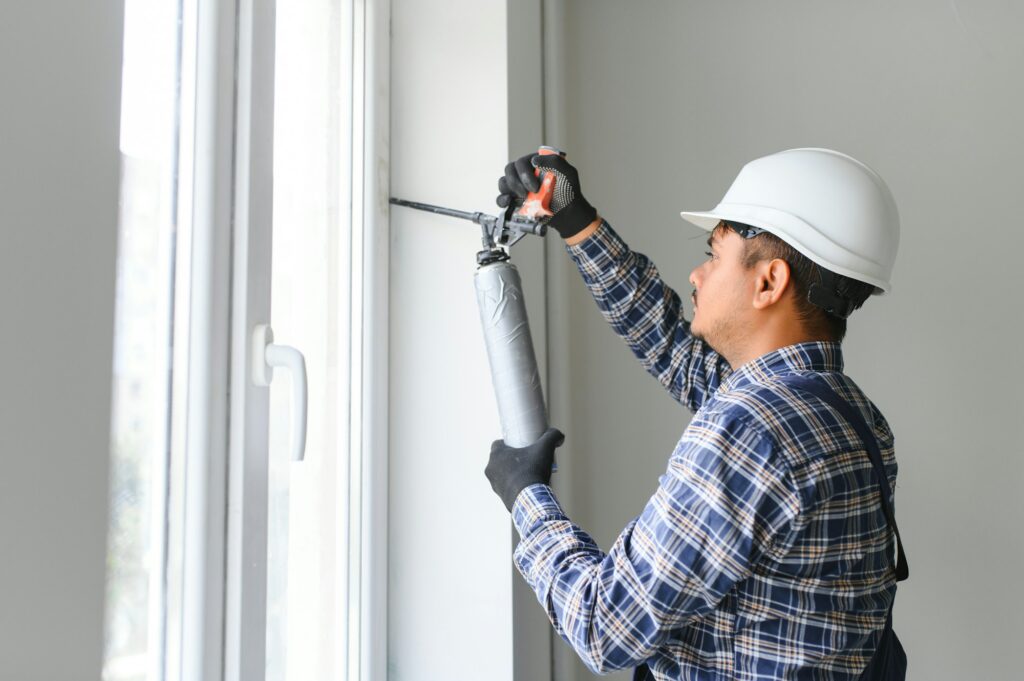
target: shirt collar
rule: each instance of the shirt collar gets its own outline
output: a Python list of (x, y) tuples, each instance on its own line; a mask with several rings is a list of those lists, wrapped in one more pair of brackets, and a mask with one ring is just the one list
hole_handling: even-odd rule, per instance
[(735, 370), (721, 386), (727, 389), (737, 387), (755, 381), (764, 380), (773, 375), (806, 371), (827, 372), (842, 372), (845, 367), (840, 343), (832, 341), (809, 341), (778, 348), (746, 363)]

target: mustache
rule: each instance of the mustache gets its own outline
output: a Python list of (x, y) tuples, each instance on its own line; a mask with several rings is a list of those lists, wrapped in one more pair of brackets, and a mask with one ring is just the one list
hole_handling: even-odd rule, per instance
[(693, 289), (691, 295), (691, 300), (696, 306), (696, 293), (697, 295), (696, 289)]

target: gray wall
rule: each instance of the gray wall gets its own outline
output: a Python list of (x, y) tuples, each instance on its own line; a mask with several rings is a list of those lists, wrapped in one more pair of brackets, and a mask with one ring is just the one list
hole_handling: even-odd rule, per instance
[[(717, 203), (744, 162), (768, 153), (797, 146), (826, 146), (848, 152), (881, 172), (896, 196), (903, 220), (892, 295), (873, 298), (851, 318), (845, 348), (847, 371), (885, 413), (895, 431), (900, 472), (896, 496), (899, 521), (913, 568), (897, 599), (894, 621), (911, 659), (910, 679), (1020, 679), (1015, 649), (1024, 632), (1021, 527), (1024, 520), (1024, 452), (1016, 428), (1024, 402), (1018, 390), (1024, 371), (1015, 356), (1020, 342), (1019, 260), (1024, 244), (1019, 205), (1024, 179), (1024, 40), (1024, 4), (1006, 1), (730, 2), (623, 2), (580, 0), (567, 3), (564, 42), (564, 134), (560, 140), (580, 169), (584, 192), (635, 249), (652, 255), (667, 280), (689, 299), (688, 272), (702, 259), (703, 239), (677, 215), (680, 209), (708, 210)], [(577, 275), (572, 277), (569, 318), (550, 333), (567, 333), (562, 360), (569, 363), (569, 411), (554, 421), (567, 432), (573, 477), (559, 481), (572, 500), (570, 512), (607, 550), (621, 528), (642, 509), (690, 415), (662, 392), (605, 324)], [(564, 273), (567, 257), (550, 261), (556, 278)], [(590, 678), (579, 664), (576, 678)]]
[(123, 3), (75, 3), (42, 1), (5, 4), (0, 30), (0, 233), (0, 356), (4, 359), (0, 397), (0, 679), (24, 680), (99, 679), (102, 655), (104, 580), (119, 165), (118, 139)]
[[(543, 681), (549, 666), (546, 622), (533, 594), (514, 589), (512, 529), (508, 513), (491, 490), (483, 473), (492, 441), (501, 435), (483, 342), (473, 280), (480, 243), (479, 228), (471, 223), (394, 206), (391, 211), (390, 311), (388, 663), (390, 680), (526, 679)], [(538, 144), (539, 105), (511, 125), (509, 113), (525, 106), (509, 100), (509, 30), (521, 35), (539, 22), (539, 3), (526, 1), (531, 16), (510, 16), (505, 0), (428, 3), (393, 0), (391, 29), (391, 195), (466, 210), (495, 211), (496, 180), (508, 158), (510, 144)], [(543, 247), (538, 241), (516, 249), (527, 299), (532, 300), (531, 324), (539, 355), (543, 357)], [(539, 84), (529, 101), (539, 101)], [(522, 629), (535, 636), (513, 636)]]

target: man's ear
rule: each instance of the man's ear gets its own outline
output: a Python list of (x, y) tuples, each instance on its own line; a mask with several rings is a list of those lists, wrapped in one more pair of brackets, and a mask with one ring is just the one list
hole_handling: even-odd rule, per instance
[(791, 279), (791, 274), (789, 266), (784, 260), (778, 258), (768, 261), (763, 261), (757, 265), (753, 305), (755, 309), (765, 309), (781, 300), (789, 286)]

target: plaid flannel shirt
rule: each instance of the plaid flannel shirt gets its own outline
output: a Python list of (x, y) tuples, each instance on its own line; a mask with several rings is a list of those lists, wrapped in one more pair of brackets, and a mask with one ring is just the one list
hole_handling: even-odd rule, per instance
[(545, 608), (553, 626), (592, 671), (600, 673), (647, 663), (656, 679), (855, 679), (873, 654), (895, 592), (894, 553), (869, 457), (852, 427), (825, 403), (787, 388), (782, 379), (789, 374), (816, 373), (859, 410), (877, 437), (891, 485), (897, 473), (892, 433), (882, 414), (844, 373), (840, 345), (832, 342), (806, 342), (771, 351), (733, 371), (721, 356), (690, 333), (677, 294), (667, 287), (648, 258), (631, 250), (605, 221), (591, 237), (568, 249), (606, 320), (675, 399), (694, 413), (643, 511), (623, 529), (608, 553), (602, 552), (587, 533), (568, 519), (548, 485), (526, 487), (513, 506), (513, 519), (521, 537), (513, 560)]

